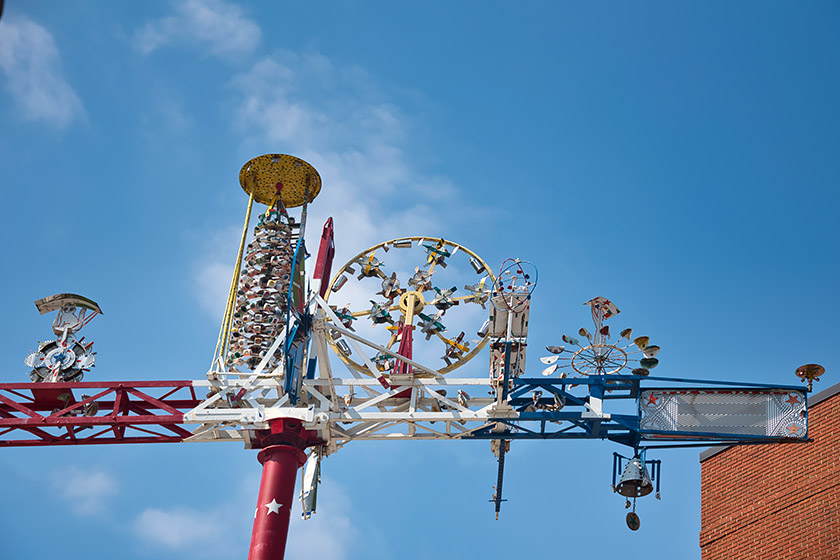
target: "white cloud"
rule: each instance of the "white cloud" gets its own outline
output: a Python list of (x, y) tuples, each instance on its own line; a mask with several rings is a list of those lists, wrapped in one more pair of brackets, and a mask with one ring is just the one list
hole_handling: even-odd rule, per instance
[(80, 514), (87, 515), (105, 511), (105, 506), (108, 500), (118, 492), (118, 486), (116, 480), (107, 472), (97, 469), (89, 470), (72, 467), (53, 473), (51, 486), (61, 497), (69, 502), (72, 509)]
[(53, 37), (45, 28), (23, 16), (14, 18), (4, 18), (0, 23), (0, 69), (5, 77), (4, 87), (11, 95), (27, 119), (44, 121), (60, 128), (64, 128), (77, 118), (84, 117), (85, 111), (82, 103), (75, 91), (62, 76), (60, 55)]
[[(439, 218), (426, 204), (429, 198), (419, 187), (436, 181), (414, 168), (405, 150), (410, 131), (410, 120), (363, 71), (355, 67), (337, 67), (326, 57), (313, 53), (304, 54), (282, 51), (257, 63), (248, 71), (235, 77), (232, 83), (239, 96), (236, 123), (247, 143), (274, 146), (276, 150), (297, 155), (313, 164), (320, 173), (324, 187), (321, 194), (310, 209), (309, 240), (313, 241), (320, 232), (320, 227), (328, 216), (334, 217), (340, 242), (337, 246), (337, 262), (375, 243), (396, 236), (434, 231), (440, 227)], [(439, 181), (444, 186), (452, 188), (446, 181)]]
[(214, 317), (221, 319), (224, 312), (233, 272), (232, 263), (224, 264), (220, 262), (209, 261), (200, 263), (196, 281), (197, 287), (196, 295), (202, 308)]
[(199, 547), (206, 547), (211, 540), (218, 537), (223, 527), (219, 520), (204, 512), (189, 508), (179, 508), (171, 510), (148, 508), (141, 513), (134, 523), (134, 530), (142, 539), (153, 544), (173, 549), (195, 549)]
[[(249, 473), (219, 502), (204, 509), (192, 507), (147, 508), (134, 519), (132, 526), (133, 534), (152, 550), (176, 550), (179, 556), (194, 558), (226, 558), (241, 557), (248, 548), (255, 504), (260, 482), (259, 477)], [(295, 499), (292, 505), (286, 557), (290, 560), (312, 557), (314, 545), (319, 557), (337, 560), (348, 558), (359, 532), (352, 524), (353, 512), (351, 503), (340, 486), (328, 479), (323, 482), (319, 492), (318, 512), (308, 520), (301, 520), (301, 507), (297, 498), (299, 480), (295, 488)]]
[(199, 247), (205, 256), (194, 264), (195, 294), (201, 308), (215, 319), (221, 320), (228, 295), (233, 273), (235, 259), (241, 237), (241, 226), (230, 226), (209, 235), (202, 234)]
[(304, 522), (299, 513), (300, 509), (299, 504), (295, 504), (290, 525), (286, 556), (290, 560), (301, 560), (315, 557), (333, 560), (342, 560), (349, 558), (359, 534), (358, 529), (351, 523), (352, 513), (351, 502), (342, 489), (333, 480), (323, 479), (319, 489), (319, 503), (317, 513)]
[(213, 55), (228, 59), (249, 54), (255, 49), (260, 40), (261, 30), (255, 22), (244, 15), (241, 7), (218, 0), (185, 0), (176, 5), (174, 15), (164, 17), (147, 23), (140, 29), (135, 32), (134, 41), (135, 47), (144, 54), (148, 54), (164, 46), (179, 43), (184, 43), (201, 46)]
[[(426, 192), (442, 190), (452, 195), (454, 188), (445, 178), (429, 176), (415, 169), (404, 148), (409, 138), (410, 121), (365, 72), (356, 67), (338, 67), (321, 54), (281, 51), (256, 63), (245, 72), (234, 77), (230, 83), (237, 97), (234, 123), (243, 138), (243, 152), (261, 154), (261, 146), (272, 146), (272, 151), (292, 153), (312, 163), (320, 173), (324, 189), (310, 209), (307, 234), (310, 250), (315, 252), (321, 227), (328, 216), (334, 217), (338, 239), (335, 268), (360, 251), (380, 241), (404, 235), (436, 234), (443, 224), (438, 214), (431, 206), (436, 200)], [(224, 254), (215, 242), (201, 254), (196, 265), (203, 307), (218, 315), (228, 291), (230, 263), (236, 249)], [(238, 239), (231, 226), (223, 230)], [(221, 304), (209, 301), (209, 297), (220, 298)]]
[(156, 554), (162, 550), (177, 551), (177, 556), (184, 558), (229, 558), (240, 557), (247, 551), (256, 495), (259, 487), (259, 477), (250, 472), (241, 476), (238, 484), (224, 486), (228, 493), (217, 492), (212, 495), (221, 496), (221, 501), (204, 507), (182, 506), (163, 508), (145, 508), (131, 523), (132, 532), (149, 551), (146, 555)]

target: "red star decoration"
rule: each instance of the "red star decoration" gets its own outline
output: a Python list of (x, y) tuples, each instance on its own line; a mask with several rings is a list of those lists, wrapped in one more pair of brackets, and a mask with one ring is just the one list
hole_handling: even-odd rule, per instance
[(791, 425), (787, 427), (787, 429), (789, 433), (789, 435), (796, 435), (800, 429), (796, 424), (791, 424)]
[(794, 394), (790, 394), (789, 397), (786, 402), (787, 402), (792, 405), (792, 406), (796, 404), (800, 404), (800, 401), (798, 396)]
[(657, 404), (658, 397), (653, 394), (649, 394), (649, 399), (647, 403), (649, 405), (653, 405)]

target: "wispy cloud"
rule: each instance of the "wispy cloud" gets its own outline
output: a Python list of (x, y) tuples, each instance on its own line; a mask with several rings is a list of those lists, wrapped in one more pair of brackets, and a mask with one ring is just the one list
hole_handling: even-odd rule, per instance
[(221, 0), (185, 0), (176, 4), (174, 14), (147, 23), (134, 34), (134, 45), (141, 53), (148, 54), (162, 47), (177, 44), (200, 46), (212, 55), (227, 59), (249, 54), (254, 51), (260, 40), (261, 30), (254, 21), (245, 16), (241, 7)]
[(135, 521), (133, 526), (135, 533), (144, 540), (153, 544), (172, 549), (195, 549), (199, 547), (205, 548), (215, 538), (223, 532), (223, 525), (216, 515), (190, 508), (177, 508), (168, 510), (149, 508), (141, 513)]
[(117, 481), (111, 474), (99, 469), (88, 470), (75, 467), (71, 467), (58, 472), (53, 473), (51, 485), (54, 491), (70, 504), (71, 509), (80, 514), (89, 515), (106, 511), (107, 501), (118, 493)]
[(202, 236), (198, 246), (204, 257), (194, 264), (195, 292), (200, 307), (211, 316), (216, 319), (221, 320), (233, 275), (235, 258), (241, 236), (241, 227), (231, 226), (209, 234)]
[(3, 85), (13, 98), (25, 118), (44, 122), (63, 129), (76, 119), (84, 117), (86, 113), (79, 97), (62, 75), (60, 55), (52, 34), (42, 26), (23, 16), (7, 16), (0, 23), (0, 70), (4, 76)]
[[(176, 551), (180, 557), (197, 558), (214, 558), (239, 557), (247, 550), (260, 478), (250, 474), (243, 477), (230, 494), (206, 508), (190, 507), (146, 508), (131, 523), (132, 532), (150, 549)], [(318, 556), (332, 560), (343, 560), (349, 556), (358, 537), (358, 530), (352, 525), (353, 513), (352, 504), (341, 487), (327, 478), (319, 495), (318, 513), (305, 522), (300, 517), (301, 508), (297, 499), (292, 503), (290, 526), (286, 557), (292, 560), (311, 557), (313, 543), (317, 543)]]
[[(405, 148), (411, 137), (411, 120), (377, 83), (359, 67), (338, 66), (321, 54), (280, 51), (253, 64), (247, 71), (233, 77), (231, 85), (237, 99), (233, 128), (242, 135), (243, 152), (259, 155), (267, 145), (274, 151), (294, 154), (312, 163), (319, 171), (324, 187), (322, 193), (310, 209), (308, 236), (312, 248), (326, 217), (333, 216), (341, 242), (337, 247), (336, 261), (341, 262), (364, 248), (391, 237), (438, 232), (443, 222), (430, 205), (436, 201), (428, 192), (443, 192), (453, 196), (455, 188), (448, 180), (420, 172), (407, 155)], [(201, 294), (227, 294), (231, 259), (236, 251), (222, 255), (214, 242), (198, 260), (196, 271)], [(219, 306), (204, 300), (204, 307), (217, 316)]]
[(131, 523), (131, 530), (145, 548), (156, 553), (162, 550), (176, 551), (178, 556), (184, 558), (230, 558), (241, 556), (248, 546), (249, 530), (253, 517), (255, 496), (259, 485), (259, 477), (250, 472), (241, 476), (239, 484), (225, 486), (230, 492), (213, 494), (221, 499), (215, 503), (185, 506), (145, 508)]
[(337, 247), (338, 259), (393, 236), (433, 232), (442, 226), (441, 212), (432, 206), (440, 195), (454, 196), (456, 188), (447, 179), (427, 173), (410, 157), (409, 147), (413, 139), (412, 118), (375, 79), (356, 66), (338, 66), (321, 54), (281, 51), (257, 62), (246, 72), (233, 78), (232, 84), (239, 96), (235, 124), (243, 136), (243, 148), (256, 152), (264, 145), (305, 158), (319, 170), (324, 188), (311, 209), (312, 237), (318, 234), (318, 227), (327, 216), (334, 216), (343, 242)]
[(300, 508), (299, 504), (295, 504), (290, 524), (286, 555), (289, 560), (302, 560), (313, 557), (313, 544), (318, 557), (333, 560), (343, 560), (350, 557), (360, 532), (351, 522), (353, 512), (352, 503), (340, 486), (330, 479), (325, 479), (319, 492), (318, 512), (305, 522), (299, 515)]

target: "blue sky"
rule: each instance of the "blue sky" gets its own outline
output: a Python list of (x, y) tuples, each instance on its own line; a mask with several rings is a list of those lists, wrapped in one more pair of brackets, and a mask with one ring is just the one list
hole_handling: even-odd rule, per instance
[[(436, 235), (459, 241), (497, 267), (507, 256), (531, 260), (541, 271), (531, 317), (529, 369), (539, 372), (539, 348), (590, 321), (581, 303), (597, 295), (609, 296), (623, 312), (612, 323), (646, 332), (663, 348), (658, 375), (793, 384), (795, 367), (814, 361), (829, 370), (818, 389), (836, 382), (836, 339), (840, 154), (840, 8), (833, 2), (578, 3), (528, 2), (515, 9), (506, 2), (318, 3), (192, 1), (131, 3), (7, 0), (0, 26), (0, 182), (5, 217), (0, 225), (4, 266), (3, 381), (25, 381), (24, 356), (49, 334), (50, 318), (38, 315), (31, 301), (58, 292), (78, 292), (99, 301), (104, 311), (84, 332), (97, 343), (97, 366), (87, 379), (201, 379), (211, 358), (246, 202), (236, 179), (241, 165), (258, 154), (282, 152), (305, 158), (320, 171), (325, 188), (310, 210), (310, 248), (326, 216), (335, 217), (338, 263), (380, 241), (403, 235)], [(502, 519), (495, 523), (489, 500), (496, 467), (487, 442), (360, 443), (350, 445), (324, 463), (319, 511), (310, 522), (293, 521), (288, 558), (302, 558), (316, 548), (330, 559), (582, 554), (646, 554), (698, 560), (699, 468), (696, 450), (663, 452), (663, 501), (640, 501), (641, 531), (628, 532), (621, 500), (609, 490), (612, 444), (551, 442), (514, 444), (508, 462)], [(0, 526), (0, 557), (41, 558), (59, 554), (89, 558), (238, 558), (246, 553), (259, 474), (255, 453), (235, 444), (180, 444), (68, 449), (5, 449), (0, 456), (0, 487), (6, 513)], [(469, 365), (476, 377), (485, 376), (486, 354)]]

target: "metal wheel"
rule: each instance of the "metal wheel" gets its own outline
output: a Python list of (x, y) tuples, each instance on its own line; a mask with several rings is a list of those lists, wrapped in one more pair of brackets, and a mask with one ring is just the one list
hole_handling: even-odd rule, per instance
[(43, 382), (51, 380), (62, 382), (79, 381), (83, 380), (84, 372), (94, 364), (94, 356), (81, 344), (74, 340), (68, 340), (66, 346), (62, 347), (55, 340), (43, 342), (38, 351), (30, 353), (25, 360), (25, 364), (33, 369), (30, 373), (30, 379), (34, 382)]
[(628, 364), (628, 356), (624, 349), (615, 345), (609, 344), (594, 344), (581, 348), (575, 352), (571, 360), (571, 366), (578, 373), (582, 375), (600, 375), (617, 373)]
[[(413, 334), (412, 353), (416, 360), (440, 360), (439, 373), (447, 373), (461, 366), (474, 357), (486, 344), (487, 338), (472, 341), (466, 340), (468, 332), (475, 333), (486, 319), (488, 301), (495, 278), (486, 263), (476, 254), (462, 245), (440, 238), (415, 236), (398, 238), (375, 245), (358, 254), (338, 270), (330, 284), (327, 297), (344, 327), (356, 331), (365, 338), (395, 352), (402, 346), (400, 326), (411, 325)], [(371, 372), (361, 364), (362, 360), (353, 354), (345, 341), (338, 337), (329, 341), (332, 348), (346, 365), (369, 376)], [(380, 371), (386, 374), (395, 367), (394, 358), (378, 353), (370, 357)]]

